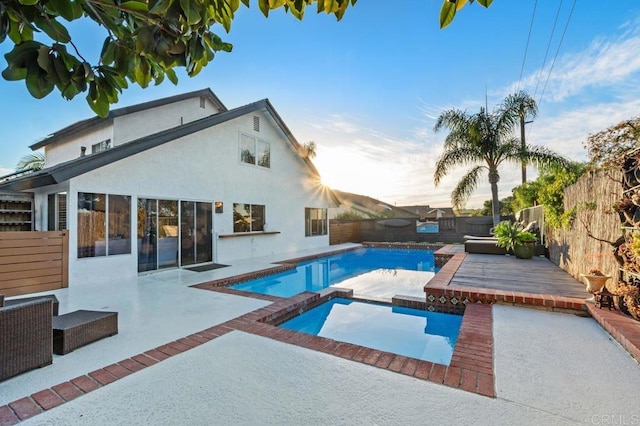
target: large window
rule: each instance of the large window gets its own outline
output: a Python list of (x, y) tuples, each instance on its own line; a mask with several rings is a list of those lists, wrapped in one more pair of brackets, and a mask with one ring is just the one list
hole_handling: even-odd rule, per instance
[(131, 252), (131, 201), (130, 196), (87, 193), (78, 193), (78, 258), (104, 256), (122, 254), (127, 254)]
[(315, 208), (305, 208), (305, 236), (327, 235), (327, 209)]
[(234, 233), (264, 231), (265, 221), (265, 206), (252, 204), (234, 203), (234, 213), (233, 211), (234, 229)]
[(266, 168), (270, 168), (270, 143), (242, 134), (240, 136), (240, 160), (244, 163), (251, 164)]

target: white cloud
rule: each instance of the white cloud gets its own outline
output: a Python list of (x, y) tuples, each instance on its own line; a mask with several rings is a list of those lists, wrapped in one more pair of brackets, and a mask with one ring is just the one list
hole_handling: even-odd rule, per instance
[[(300, 134), (308, 131), (314, 135), (304, 140), (315, 140), (318, 145), (318, 156), (314, 161), (329, 185), (337, 189), (368, 195), (392, 203), (401, 204), (428, 204), (434, 206), (450, 206), (450, 193), (468, 168), (454, 169), (436, 189), (433, 183), (435, 164), (442, 151), (442, 142), (447, 132), (434, 134), (433, 126), (439, 113), (452, 107), (473, 112), (484, 106), (484, 99), (472, 101), (463, 99), (452, 105), (433, 105), (420, 100), (421, 117), (405, 140), (386, 135), (363, 124), (367, 118), (354, 116), (332, 115), (323, 120), (314, 117)], [(565, 156), (578, 161), (586, 160), (586, 152), (583, 146), (589, 134), (602, 130), (621, 121), (638, 115), (640, 111), (640, 55), (640, 32), (638, 25), (629, 24), (613, 37), (595, 39), (584, 51), (568, 52), (558, 57), (553, 69), (538, 116), (533, 124), (528, 126), (527, 142), (548, 147)], [(521, 183), (520, 168), (517, 164), (500, 168), (499, 197), (503, 198), (511, 194), (511, 189)], [(483, 202), (491, 197), (489, 185), (485, 176), (468, 202), (467, 207), (481, 207)], [(544, 71), (535, 70), (519, 86), (533, 95), (539, 75), (543, 76), (538, 91), (539, 97), (551, 64), (551, 60)], [(517, 89), (515, 82), (490, 94), (499, 101)], [(537, 172), (530, 167), (528, 174), (529, 179), (535, 178)]]
[[(535, 96), (538, 101), (544, 90), (543, 102), (562, 102), (573, 96), (582, 94), (588, 89), (597, 89), (608, 88), (620, 93), (623, 88), (627, 85), (629, 77), (636, 75), (640, 69), (640, 55), (637, 54), (640, 49), (640, 31), (636, 25), (626, 25), (624, 30), (613, 36), (596, 38), (584, 51), (570, 52), (559, 55), (554, 64), (550, 59), (544, 69), (537, 69), (522, 79), (521, 83), (515, 82), (498, 92), (501, 98), (515, 91), (517, 86)], [(552, 66), (551, 74), (548, 73)]]

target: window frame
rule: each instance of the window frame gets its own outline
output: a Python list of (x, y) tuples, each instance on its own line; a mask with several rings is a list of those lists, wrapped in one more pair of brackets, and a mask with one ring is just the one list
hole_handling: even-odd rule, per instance
[[(305, 237), (312, 237), (323, 236), (328, 235), (328, 208), (323, 208), (305, 207)], [(317, 218), (312, 217), (312, 213), (316, 213), (319, 212), (321, 217)], [(317, 226), (321, 223), (320, 227)], [(315, 226), (313, 225), (315, 220)]]
[[(233, 203), (233, 234), (260, 233), (265, 232), (266, 224), (266, 205), (242, 203)], [(249, 215), (245, 216), (237, 211), (237, 206), (248, 206), (248, 211), (246, 207), (244, 210)], [(258, 218), (262, 219), (258, 223), (254, 225), (254, 218)], [(248, 227), (248, 230), (239, 229)], [(241, 218), (238, 217), (239, 214)]]
[(111, 140), (110, 138), (91, 145), (91, 154), (95, 154), (106, 151), (112, 148), (111, 144)]
[[(87, 192), (78, 191), (77, 195), (76, 210), (76, 215), (77, 247), (76, 254), (78, 259), (105, 257), (123, 255), (130, 255), (132, 252), (131, 244), (132, 234), (131, 218), (132, 210), (132, 201), (133, 197), (130, 195)], [(90, 246), (80, 245), (80, 239), (88, 233), (81, 229), (81, 222), (80, 217), (81, 202), (83, 202), (82, 208), (84, 208), (85, 196), (91, 196), (91, 202), (92, 206), (100, 202), (98, 197), (104, 197), (104, 210), (98, 210), (93, 208), (88, 212), (103, 212), (103, 218), (95, 222), (93, 218), (90, 221), (89, 239), (93, 239), (93, 251)], [(121, 243), (117, 250), (114, 242), (119, 240), (116, 235), (112, 235), (111, 229), (114, 225), (119, 215), (117, 212), (112, 210), (111, 205), (117, 203), (115, 197), (120, 197), (127, 201), (128, 211), (124, 213), (125, 218), (120, 229), (124, 231), (128, 231), (128, 238), (126, 232), (122, 233), (124, 242), (124, 247)], [(96, 242), (104, 241), (104, 253), (96, 251)], [(103, 234), (103, 239), (96, 239), (96, 231)], [(110, 252), (115, 250), (115, 254)]]
[[(263, 139), (241, 132), (240, 133), (238, 145), (239, 157), (240, 164), (249, 165), (263, 169), (271, 169), (271, 143)], [(246, 142), (248, 142), (252, 143), (251, 150)], [(258, 152), (259, 148), (263, 151)], [(249, 152), (246, 155), (245, 152)]]

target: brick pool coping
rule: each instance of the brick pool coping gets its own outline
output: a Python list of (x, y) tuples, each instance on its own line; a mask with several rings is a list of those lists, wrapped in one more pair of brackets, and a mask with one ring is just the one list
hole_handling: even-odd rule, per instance
[(511, 292), (473, 287), (453, 286), (449, 283), (466, 257), (466, 253), (460, 251), (454, 246), (446, 246), (435, 252), (435, 256), (445, 257), (449, 258), (438, 273), (424, 286), (427, 310), (454, 313), (464, 311), (464, 307), (468, 307), (476, 303), (489, 304), (496, 303), (522, 306), (593, 317), (636, 361), (640, 362), (640, 322), (616, 310), (608, 310), (596, 308), (593, 303), (588, 303), (583, 299), (522, 292)]
[[(302, 306), (317, 304), (319, 299), (328, 294), (302, 293), (287, 299), (228, 289), (223, 283), (240, 279), (244, 281), (294, 268), (295, 264), (292, 260), (264, 270), (212, 282), (200, 284), (193, 287), (256, 298), (273, 302), (269, 305), (221, 324), (209, 328), (43, 390), (0, 407), (0, 426), (13, 425), (143, 369), (235, 330), (242, 331), (311, 349), (429, 381), (495, 398), (493, 330), (492, 303), (531, 304), (545, 309), (576, 313), (576, 302), (599, 322), (636, 360), (640, 361), (640, 323), (616, 311), (601, 310), (583, 301), (535, 294), (507, 292), (484, 289), (447, 286), (466, 256), (454, 246), (440, 246), (434, 256), (446, 261), (439, 272), (425, 287), (426, 297), (430, 293), (467, 298), (461, 328), (450, 366), (432, 363), (359, 346), (283, 329), (268, 323), (297, 314)], [(392, 300), (394, 305), (426, 310), (433, 305), (427, 298), (396, 297)], [(392, 248), (424, 248), (426, 244), (391, 244)], [(346, 290), (334, 290), (335, 295), (350, 296)], [(327, 255), (323, 254), (293, 260), (301, 261)], [(359, 248), (355, 247), (338, 251), (343, 252)], [(389, 247), (389, 243), (375, 246)]]
[(466, 257), (466, 253), (457, 251), (453, 246), (446, 246), (435, 252), (435, 256), (448, 258), (439, 271), (424, 287), (425, 294), (428, 310), (449, 313), (460, 313), (464, 311), (466, 306), (477, 303), (490, 304), (495, 303), (515, 305), (524, 305), (552, 311), (586, 315), (586, 304), (584, 299), (533, 293), (499, 290), (488, 288), (469, 287), (449, 285), (452, 279)]
[[(465, 311), (450, 365), (447, 366), (335, 340), (281, 328), (277, 325), (298, 315), (302, 311), (307, 310), (335, 297), (352, 298), (352, 290), (335, 288), (320, 293), (304, 292), (290, 298), (284, 299), (230, 321), (229, 325), (235, 329), (329, 354), (402, 374), (490, 397), (495, 397), (493, 334), (493, 319), (491, 305), (472, 305)], [(394, 299), (394, 305), (424, 309), (424, 301), (413, 298), (398, 297)]]
[[(351, 344), (280, 328), (270, 323), (281, 322), (298, 314), (300, 310), (320, 303), (333, 297), (349, 297), (352, 292), (338, 289), (322, 293), (305, 292), (287, 299), (279, 298), (273, 303), (233, 319), (131, 357), (27, 396), (0, 407), (0, 426), (13, 425), (107, 385), (235, 330), (241, 331), (318, 351), (384, 369), (490, 397), (495, 397), (495, 390), (493, 366), (493, 340), (491, 307), (487, 305), (470, 306), (464, 316), (450, 366), (446, 366)], [(405, 304), (418, 305), (420, 300), (406, 300)]]

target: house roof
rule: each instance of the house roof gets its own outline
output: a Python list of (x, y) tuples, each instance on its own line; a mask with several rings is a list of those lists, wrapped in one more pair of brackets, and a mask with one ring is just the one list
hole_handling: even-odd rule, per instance
[(447, 216), (455, 216), (453, 208), (449, 207), (431, 207), (428, 205), (416, 205), (412, 206), (399, 206), (402, 208), (420, 216), (424, 217), (432, 215), (436, 215), (438, 211)]
[(195, 91), (155, 100), (125, 107), (111, 110), (107, 118), (95, 117), (77, 122), (62, 129), (50, 135), (30, 146), (30, 149), (36, 150), (64, 139), (71, 136), (90, 130), (94, 130), (109, 125), (113, 122), (114, 118), (157, 107), (197, 97), (204, 97), (210, 100), (223, 112), (228, 111), (226, 107), (214, 93), (210, 88)]
[(345, 203), (351, 204), (355, 206), (359, 206), (376, 214), (383, 214), (392, 211), (394, 212), (396, 216), (409, 217), (415, 217), (417, 215), (407, 210), (392, 205), (368, 196), (345, 192), (337, 190), (332, 190), (337, 198), (340, 202), (340, 204)]
[(252, 112), (264, 110), (269, 114), (291, 144), (291, 148), (299, 155), (314, 174), (319, 177), (319, 173), (308, 157), (304, 153), (304, 149), (297, 141), (268, 99), (264, 99), (256, 102), (178, 126), (174, 128), (143, 137), (128, 143), (120, 145), (99, 153), (84, 156), (65, 162), (22, 176), (0, 182), (0, 190), (22, 191), (50, 185), (60, 183), (93, 170), (182, 137), (198, 132)]

